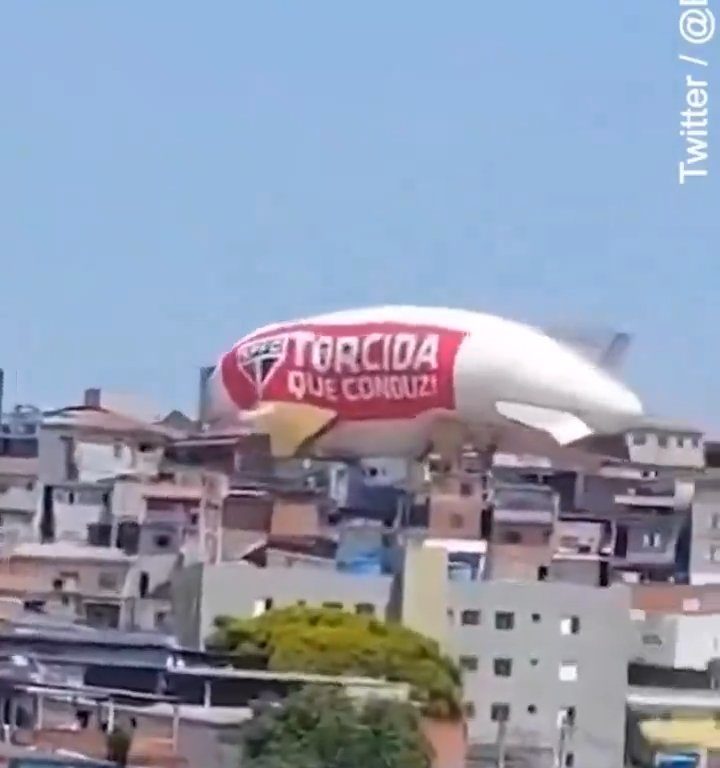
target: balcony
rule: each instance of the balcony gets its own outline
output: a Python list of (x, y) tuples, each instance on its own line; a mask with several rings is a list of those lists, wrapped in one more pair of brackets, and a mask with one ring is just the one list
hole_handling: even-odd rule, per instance
[(527, 485), (519, 486), (497, 486), (492, 493), (493, 518), (496, 523), (507, 524), (527, 524), (552, 526), (558, 515), (558, 495), (551, 489), (544, 486)]

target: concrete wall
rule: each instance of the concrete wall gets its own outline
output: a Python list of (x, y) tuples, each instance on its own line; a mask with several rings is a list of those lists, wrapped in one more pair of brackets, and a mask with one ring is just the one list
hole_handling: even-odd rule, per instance
[[(189, 573), (183, 573), (176, 579), (173, 594), (173, 608), (179, 624), (178, 629), (183, 642), (194, 640), (195, 646), (211, 632), (214, 620), (219, 614), (252, 617), (270, 600), (273, 607), (291, 606), (303, 600), (308, 606), (320, 606), (324, 603), (339, 603), (347, 611), (355, 611), (358, 604), (372, 604), (376, 616), (384, 618), (387, 612), (391, 593), (392, 578), (388, 576), (353, 575), (336, 572), (330, 577), (322, 569), (288, 568), (256, 568), (246, 562), (211, 565), (195, 564)], [(199, 597), (200, 604), (197, 613), (192, 607)]]
[(720, 479), (697, 480), (692, 508), (692, 533), (690, 553), (690, 583), (695, 584), (705, 584), (720, 583)]
[(39, 432), (38, 444), (39, 478), (41, 482), (47, 484), (60, 483), (69, 479), (67, 471), (67, 458), (68, 454), (67, 443), (62, 432), (58, 430), (43, 428)]
[[(117, 597), (121, 594), (130, 563), (119, 562), (96, 562), (65, 560), (50, 558), (27, 558), (14, 556), (10, 562), (10, 573), (31, 576), (38, 580), (40, 589), (51, 593), (54, 589), (53, 582), (57, 579), (64, 579), (64, 590), (89, 595), (100, 595), (105, 593), (110, 597)], [(111, 582), (117, 585), (114, 589), (108, 586)]]
[(681, 467), (701, 467), (705, 466), (704, 443), (700, 436), (688, 433), (672, 433), (664, 431), (653, 432), (644, 430), (628, 435), (627, 440), (628, 450), (630, 459), (633, 463), (649, 465)]
[(402, 574), (400, 619), (406, 626), (437, 641), (445, 649), (448, 641), (447, 622), (448, 592), (449, 588), (448, 571), (448, 556), (445, 549), (424, 547), (420, 542), (409, 542), (405, 552)]
[(695, 615), (680, 615), (676, 617), (677, 633), (675, 660), (674, 666), (680, 668), (689, 668), (703, 670), (707, 668), (708, 663), (711, 659), (720, 657), (720, 614)]
[[(498, 737), (498, 724), (491, 719), (492, 704), (509, 704), (510, 716), (507, 726), (507, 745), (538, 748), (555, 748), (559, 737), (558, 716), (564, 708), (575, 707), (576, 724), (566, 750), (574, 754), (574, 765), (584, 768), (605, 768), (622, 765), (625, 721), (625, 700), (627, 685), (627, 660), (631, 645), (629, 622), (629, 592), (623, 584), (604, 589), (569, 584), (546, 582), (541, 583), (496, 581), (476, 584), (453, 583), (450, 587), (450, 605), (453, 623), (450, 636), (455, 656), (473, 660), (477, 670), (464, 672), (465, 698), (475, 711), (468, 721), (470, 742), (493, 743)], [(513, 614), (513, 629), (499, 629), (496, 625), (496, 612)], [(498, 676), (495, 664), (498, 659), (509, 660), (511, 664), (510, 676)], [(480, 611), (479, 624), (463, 624), (463, 611)], [(580, 620), (577, 633), (563, 634), (569, 629), (572, 616)]]
[(184, 568), (174, 574), (171, 584), (171, 599), (176, 636), (183, 647), (197, 648), (202, 645), (201, 626), (201, 598), (203, 590), (203, 571), (205, 566), (198, 562)]
[(675, 663), (677, 640), (677, 627), (676, 616), (656, 613), (648, 613), (638, 610), (631, 610), (632, 646), (629, 659), (663, 667), (673, 667)]
[(685, 669), (705, 670), (711, 660), (720, 657), (720, 613), (714, 613), (697, 615), (679, 614), (645, 613), (641, 611), (631, 611), (634, 643), (631, 659), (655, 665)]

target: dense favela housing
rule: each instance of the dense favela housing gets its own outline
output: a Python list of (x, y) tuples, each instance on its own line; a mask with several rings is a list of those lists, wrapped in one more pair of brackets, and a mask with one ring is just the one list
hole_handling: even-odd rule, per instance
[[(432, 451), (418, 463), (401, 457), (341, 460), (279, 457), (258, 425), (217, 426), (208, 419), (212, 369), (202, 369), (197, 414), (173, 411), (155, 419), (137, 414), (100, 389), (87, 389), (75, 402), (53, 410), (3, 404), (0, 440), (0, 682), (3, 718), (0, 764), (33, 765), (51, 755), (60, 764), (228, 768), (254, 764), (247, 735), (266, 707), (308, 696), (335, 706), (412, 706), (427, 744), (427, 763), (440, 768), (505, 765), (575, 768), (670, 765), (720, 766), (720, 469), (720, 445), (693, 425), (671, 425), (646, 417), (631, 429), (587, 437), (567, 445), (518, 441), (487, 456), (469, 444), (454, 457)], [(409, 363), (418, 388), (439, 353), (431, 340)], [(356, 355), (372, 355), (366, 346), (333, 347), (329, 368), (340, 359), (353, 377)], [(401, 358), (402, 351), (378, 339), (376, 353)], [(259, 374), (257, 350), (242, 363)], [(306, 389), (316, 384), (300, 376), (294, 386)]]

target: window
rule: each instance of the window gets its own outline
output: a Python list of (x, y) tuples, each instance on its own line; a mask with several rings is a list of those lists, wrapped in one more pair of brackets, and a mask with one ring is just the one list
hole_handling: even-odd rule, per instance
[(527, 708), (527, 710), (528, 714), (532, 714), (533, 715), (537, 713), (537, 709), (536, 705), (532, 704), (530, 704)]
[(196, 512), (190, 514), (189, 518), (189, 522), (191, 526), (195, 526), (198, 524), (199, 518), (199, 514)]
[(716, 563), (720, 563), (720, 546), (710, 546), (710, 560)]
[(368, 603), (359, 603), (355, 605), (356, 614), (361, 615), (373, 616), (375, 613), (375, 605)]
[(534, 667), (538, 665), (539, 661), (537, 658), (531, 658), (530, 661), (530, 665)]
[(495, 676), (500, 677), (510, 677), (512, 673), (512, 660), (507, 658), (496, 658), (493, 662), (493, 667)]
[(711, 517), (711, 528), (715, 530), (716, 530), (720, 529), (720, 514), (718, 513), (714, 513)]
[(653, 634), (646, 634), (642, 636), (642, 642), (644, 645), (657, 646), (662, 646), (662, 641), (659, 635)]
[(667, 448), (668, 446), (668, 436), (666, 435), (659, 435), (657, 440), (659, 448)]
[(155, 546), (161, 549), (166, 549), (170, 547), (171, 541), (171, 537), (166, 534), (161, 534), (154, 536), (154, 542)]
[(506, 703), (493, 703), (491, 706), (491, 720), (495, 722), (507, 722), (510, 718), (510, 706)]
[(100, 572), (98, 579), (98, 585), (101, 590), (115, 590), (118, 586), (118, 575), (112, 572)]
[(463, 528), (464, 519), (462, 515), (458, 513), (451, 513), (449, 520), (450, 528), (455, 530)]
[(662, 537), (660, 531), (651, 531), (643, 534), (643, 546), (646, 548), (659, 549), (662, 545)]
[(565, 768), (573, 768), (575, 764), (574, 758), (574, 754), (572, 752), (568, 752), (565, 758)]
[(474, 703), (470, 702), (466, 702), (463, 704), (463, 708), (464, 714), (466, 719), (473, 719), (475, 716), (475, 707)]
[(471, 496), (473, 492), (473, 488), (472, 484), (468, 483), (461, 482), (459, 489), (460, 496), (466, 497)]
[(75, 572), (60, 572), (58, 577), (53, 582), (53, 588), (57, 591), (65, 591), (69, 592), (78, 591), (79, 587), (79, 573)]
[(475, 626), (480, 624), (480, 611), (476, 610), (464, 610), (461, 614), (461, 625), (471, 625)]
[(557, 727), (561, 728), (564, 724), (568, 726), (574, 726), (576, 719), (576, 710), (574, 706), (569, 706), (559, 710), (557, 718)]
[(522, 543), (522, 536), (520, 532), (513, 530), (509, 530), (502, 533), (502, 543), (514, 545)]
[(512, 630), (514, 627), (514, 614), (510, 612), (496, 612), (495, 617), (495, 627), (499, 630)]
[(338, 602), (324, 602), (322, 605), (323, 608), (334, 610), (338, 610), (343, 611), (343, 604)]
[(155, 614), (155, 629), (161, 629), (165, 628), (168, 618), (168, 612), (160, 611)]
[(561, 634), (564, 635), (578, 634), (580, 630), (580, 619), (576, 616), (572, 616), (561, 619)]
[(472, 672), (477, 671), (479, 665), (477, 656), (460, 656), (459, 661), (459, 665), (461, 669)]
[(559, 668), (559, 680), (563, 682), (573, 682), (577, 680), (578, 674), (578, 667), (576, 662), (561, 662)]
[(76, 495), (76, 500), (78, 504), (87, 505), (100, 505), (103, 501), (103, 495), (102, 493), (92, 489), (80, 489)]
[(537, 613), (533, 613), (531, 618), (533, 623), (540, 623), (541, 619), (541, 615)]
[(121, 458), (122, 454), (122, 447), (123, 449), (122, 443), (118, 442), (114, 442), (113, 447), (113, 452), (114, 458), (119, 459)]
[(644, 433), (635, 433), (633, 436), (633, 443), (636, 445), (642, 445), (646, 444), (647, 438)]
[(142, 599), (147, 596), (149, 589), (149, 575), (146, 571), (141, 571), (139, 578), (139, 582), (138, 587), (139, 595)]

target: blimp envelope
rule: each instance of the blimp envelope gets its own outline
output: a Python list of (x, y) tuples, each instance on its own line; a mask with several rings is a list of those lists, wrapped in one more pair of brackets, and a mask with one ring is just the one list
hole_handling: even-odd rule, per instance
[(563, 344), (534, 328), (491, 315), (443, 308), (383, 307), (343, 312), (264, 327), (241, 339), (221, 360), (215, 376), (217, 413), (268, 434), (275, 456), (293, 456), (310, 448), (324, 455), (419, 455), (437, 442), (457, 443), (468, 430), (473, 442), (496, 443), (512, 425), (541, 432), (564, 446), (599, 430), (617, 429), (642, 410), (638, 399), (604, 371)]

